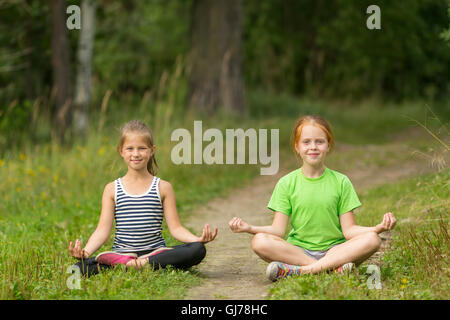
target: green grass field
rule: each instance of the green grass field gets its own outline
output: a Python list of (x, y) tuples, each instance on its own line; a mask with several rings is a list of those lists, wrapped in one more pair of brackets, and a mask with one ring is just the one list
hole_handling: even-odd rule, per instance
[[(170, 152), (175, 143), (170, 141), (170, 134), (175, 128), (184, 127), (192, 132), (193, 120), (200, 118), (192, 114), (177, 115), (169, 107), (149, 116), (142, 108), (134, 113), (118, 111), (99, 128), (93, 128), (86, 143), (76, 143), (70, 148), (62, 148), (53, 143), (27, 144), (12, 147), (0, 156), (0, 282), (0, 299), (181, 299), (186, 295), (186, 289), (203, 281), (194, 267), (189, 271), (163, 270), (155, 272), (115, 269), (82, 281), (79, 289), (70, 289), (67, 283), (73, 275), (66, 270), (76, 262), (68, 253), (69, 242), (79, 238), (84, 245), (96, 226), (101, 208), (101, 196), (105, 185), (125, 173), (126, 169), (116, 150), (118, 128), (124, 121), (138, 118), (148, 123), (154, 132), (157, 148), (157, 158), (160, 169), (158, 176), (172, 183), (176, 192), (178, 210), (182, 221), (187, 219), (186, 212), (218, 195), (222, 195), (259, 174), (259, 165), (174, 165), (170, 159)], [(448, 299), (448, 234), (443, 232), (442, 225), (448, 226), (448, 191), (449, 171), (440, 174), (372, 190), (362, 197), (365, 206), (360, 215), (364, 223), (374, 223), (372, 209), (378, 213), (384, 206), (395, 209), (406, 222), (400, 223), (393, 242), (393, 249), (384, 255), (381, 271), (383, 290), (367, 290), (365, 270), (360, 270), (360, 277), (338, 278), (327, 275), (282, 281), (271, 288), (270, 299), (337, 298), (344, 297), (357, 299), (372, 298), (435, 298)], [(408, 113), (417, 118), (422, 112), (419, 106), (399, 106), (397, 112), (382, 109), (373, 114), (369, 105), (344, 111), (297, 100), (298, 113), (306, 112), (323, 113), (333, 125), (338, 141), (358, 144), (387, 142), (394, 133), (411, 125), (401, 114)], [(277, 115), (268, 111), (267, 115), (240, 118), (223, 116), (213, 120), (204, 117), (203, 128), (280, 128), (280, 155), (289, 154), (289, 135), (295, 116)], [(429, 237), (430, 245), (422, 246), (423, 256), (410, 237)], [(439, 247), (443, 256), (431, 264), (429, 251)], [(163, 233), (169, 245), (177, 244), (164, 226)], [(101, 250), (110, 250), (113, 240), (112, 236)], [(423, 218), (426, 209), (432, 209), (429, 216), (433, 223)], [(252, 102), (256, 104), (259, 100), (253, 96)]]

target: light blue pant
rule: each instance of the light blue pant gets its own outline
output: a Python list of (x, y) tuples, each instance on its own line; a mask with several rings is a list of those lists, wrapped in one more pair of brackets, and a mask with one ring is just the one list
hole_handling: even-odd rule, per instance
[(318, 260), (324, 257), (329, 250), (338, 245), (334, 245), (332, 246), (326, 250), (320, 251), (315, 251), (306, 249), (299, 246), (305, 253), (306, 254), (310, 257), (314, 258), (314, 259)]

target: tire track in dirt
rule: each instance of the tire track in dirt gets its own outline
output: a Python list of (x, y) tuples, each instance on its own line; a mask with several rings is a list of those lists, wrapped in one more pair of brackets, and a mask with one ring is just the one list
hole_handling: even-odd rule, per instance
[[(197, 268), (204, 280), (202, 285), (190, 289), (185, 299), (198, 300), (228, 299), (245, 300), (254, 300), (265, 299), (268, 294), (268, 290), (272, 283), (266, 278), (265, 273), (267, 263), (260, 259), (250, 248), (251, 234), (235, 234), (229, 229), (228, 224), (232, 217), (239, 216), (249, 223), (256, 225), (266, 225), (272, 223), (273, 215), (266, 206), (273, 191), (274, 186), (281, 177), (297, 167), (292, 162), (288, 168), (283, 168), (274, 176), (258, 176), (244, 186), (234, 190), (226, 197), (214, 199), (196, 210), (185, 224), (198, 232), (197, 228), (207, 222), (213, 227), (216, 226), (220, 229), (217, 238), (212, 242), (207, 244), (207, 255), (205, 259)], [(339, 153), (341, 159), (335, 163), (331, 163), (329, 167), (345, 174), (349, 177), (358, 193), (370, 188), (389, 182), (395, 182), (406, 178), (434, 171), (424, 160), (411, 157), (405, 160), (389, 162), (387, 166), (371, 165), (370, 161), (364, 165), (349, 167), (348, 161), (354, 153), (361, 152), (374, 155), (392, 150), (403, 152), (412, 152), (412, 149), (402, 144), (391, 144), (379, 146), (355, 146), (347, 145), (337, 148), (335, 152)], [(382, 248), (386, 247), (391, 236), (389, 232), (380, 235), (383, 241)], [(382, 249), (369, 260), (376, 263), (381, 257)]]

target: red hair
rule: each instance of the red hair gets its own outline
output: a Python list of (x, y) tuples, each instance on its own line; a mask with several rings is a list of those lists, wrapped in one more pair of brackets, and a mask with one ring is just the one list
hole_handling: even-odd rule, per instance
[(316, 115), (305, 115), (298, 119), (292, 133), (292, 143), (294, 152), (296, 153), (296, 146), (300, 138), (302, 130), (305, 125), (313, 125), (322, 129), (325, 133), (327, 137), (328, 142), (330, 146), (330, 150), (332, 150), (334, 146), (334, 136), (332, 132), (331, 127), (327, 121), (323, 117)]

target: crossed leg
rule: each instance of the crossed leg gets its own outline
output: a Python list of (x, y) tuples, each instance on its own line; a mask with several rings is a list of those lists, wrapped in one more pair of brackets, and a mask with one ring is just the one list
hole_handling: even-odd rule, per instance
[(302, 266), (301, 273), (317, 273), (322, 271), (334, 269), (346, 263), (351, 262), (359, 265), (379, 249), (381, 244), (381, 240), (376, 232), (368, 232), (355, 237), (330, 249), (323, 258), (317, 260), (306, 255), (302, 249), (289, 243), (282, 238), (269, 234), (263, 233), (259, 233), (254, 236), (252, 240), (252, 248), (257, 255), (267, 262), (278, 261), (295, 265)]
[(278, 261), (294, 265), (305, 266), (316, 262), (317, 260), (307, 255), (301, 248), (291, 244), (279, 237), (268, 233), (257, 233), (252, 239), (251, 244), (253, 251), (265, 261), (267, 262)]
[(343, 243), (332, 248), (326, 253), (324, 257), (309, 265), (302, 268), (302, 273), (317, 273), (322, 271), (334, 269), (346, 263), (351, 262), (355, 263), (357, 266), (367, 259), (377, 251), (381, 244), (381, 240), (376, 232), (368, 232), (355, 237)]
[(170, 265), (178, 269), (187, 269), (201, 262), (204, 258), (206, 254), (206, 249), (203, 243), (197, 242), (192, 242), (172, 247), (168, 250), (150, 256), (146, 255), (130, 261), (125, 265), (128, 267), (132, 267), (136, 269), (141, 269), (148, 265), (155, 269), (164, 268), (169, 265)]

